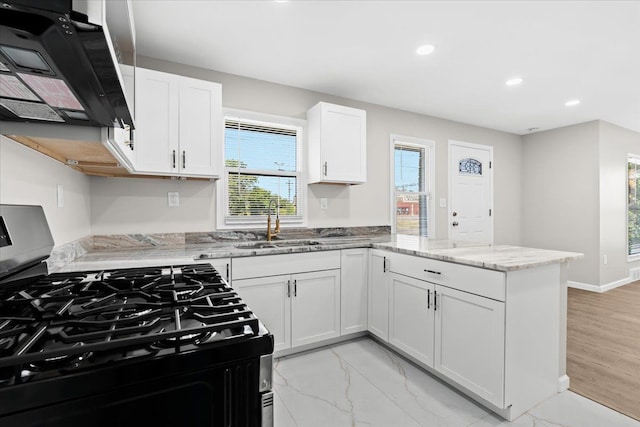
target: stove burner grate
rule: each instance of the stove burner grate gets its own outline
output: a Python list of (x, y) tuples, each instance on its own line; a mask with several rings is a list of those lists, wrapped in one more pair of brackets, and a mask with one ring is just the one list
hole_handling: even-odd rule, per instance
[(190, 345), (205, 345), (221, 340), (254, 336), (260, 334), (258, 319), (231, 288), (209, 264), (200, 265), (117, 270), (78, 274), (58, 274), (47, 276), (11, 295), (0, 295), (0, 368), (21, 364), (26, 370), (39, 371), (77, 365), (103, 352), (121, 349), (125, 353), (144, 348), (156, 349), (179, 348)]

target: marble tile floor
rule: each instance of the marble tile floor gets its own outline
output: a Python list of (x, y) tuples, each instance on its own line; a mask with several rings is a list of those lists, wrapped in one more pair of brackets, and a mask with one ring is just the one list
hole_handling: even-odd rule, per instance
[(330, 427), (369, 426), (392, 427), (416, 426), (437, 427), (493, 427), (497, 426), (536, 427), (640, 427), (639, 422), (569, 391), (554, 396), (512, 422), (508, 422), (421, 370), (392, 351), (366, 337), (278, 359), (274, 363), (275, 427)]

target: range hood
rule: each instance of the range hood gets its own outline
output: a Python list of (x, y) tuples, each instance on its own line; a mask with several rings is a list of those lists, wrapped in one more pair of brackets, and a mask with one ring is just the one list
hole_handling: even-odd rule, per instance
[(130, 139), (124, 134), (134, 127), (133, 106), (135, 59), (135, 37), (131, 7), (128, 1), (90, 0), (8, 0), (0, 4), (0, 133), (7, 135), (37, 136), (72, 140), (105, 142), (106, 138)]

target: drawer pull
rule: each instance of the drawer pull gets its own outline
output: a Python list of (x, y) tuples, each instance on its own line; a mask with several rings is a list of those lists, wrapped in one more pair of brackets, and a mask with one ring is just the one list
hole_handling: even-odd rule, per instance
[(432, 270), (424, 269), (424, 273), (425, 272), (433, 274), (441, 275), (441, 272), (436, 271)]

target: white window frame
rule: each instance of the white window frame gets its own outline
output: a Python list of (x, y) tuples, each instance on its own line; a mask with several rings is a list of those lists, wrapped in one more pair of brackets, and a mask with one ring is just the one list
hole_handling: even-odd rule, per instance
[[(227, 181), (228, 174), (225, 164), (225, 140), (224, 136), (226, 119), (271, 126), (281, 126), (287, 128), (295, 128), (297, 133), (297, 153), (296, 160), (297, 168), (296, 175), (297, 185), (298, 215), (294, 217), (280, 217), (281, 227), (305, 227), (307, 223), (306, 188), (305, 159), (304, 154), (307, 120), (288, 117), (231, 108), (223, 108), (222, 142), (220, 151), (223, 175), (216, 183), (216, 219), (217, 229), (258, 229), (266, 227), (267, 215), (249, 217), (233, 218), (227, 216), (228, 208)], [(271, 218), (275, 218), (274, 211)]]
[(435, 212), (435, 157), (436, 153), (435, 148), (435, 142), (428, 139), (391, 134), (390, 139), (390, 204), (391, 232), (396, 234), (396, 213), (395, 190), (395, 145), (397, 144), (424, 149), (427, 156), (425, 165), (427, 169), (425, 177), (426, 184), (425, 191), (427, 193), (428, 209), (427, 213), (428, 217), (428, 238), (432, 239), (435, 238), (435, 225), (436, 221)]
[(640, 161), (640, 155), (631, 153), (628, 153), (625, 164), (625, 195), (626, 203), (625, 218), (626, 216), (625, 225), (626, 223), (625, 231), (626, 235), (625, 235), (627, 254), (627, 262), (634, 262), (640, 260), (640, 254), (630, 254), (629, 239), (629, 199), (628, 176), (628, 165), (632, 158), (633, 159)]

